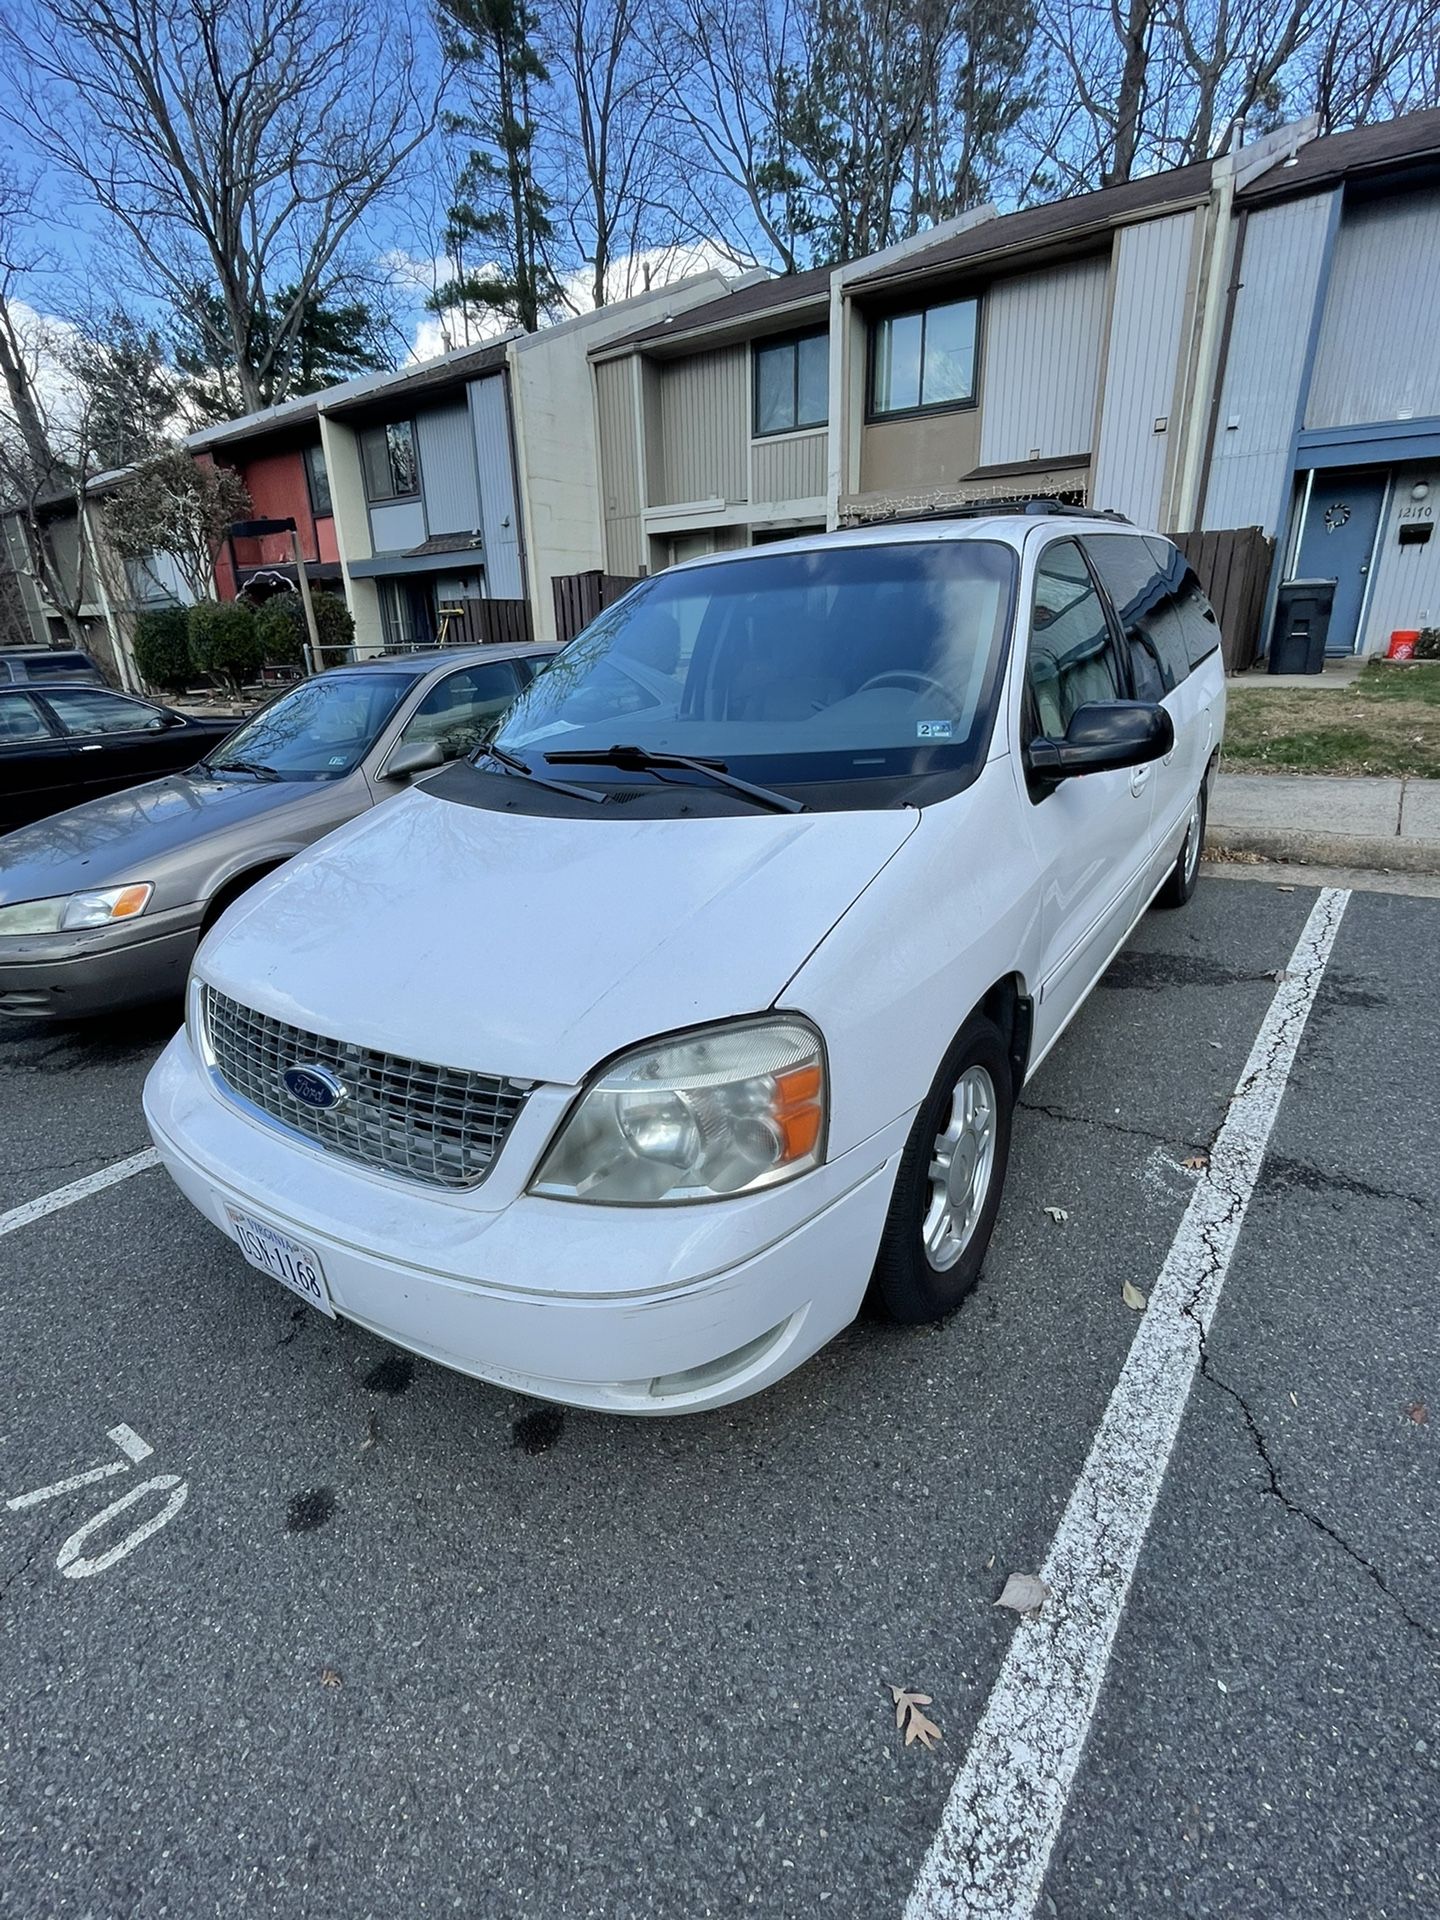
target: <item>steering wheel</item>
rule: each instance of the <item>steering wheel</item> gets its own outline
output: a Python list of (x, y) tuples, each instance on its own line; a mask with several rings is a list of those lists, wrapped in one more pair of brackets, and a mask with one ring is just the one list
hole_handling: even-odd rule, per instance
[(931, 676), (917, 671), (898, 669), (884, 672), (871, 677), (856, 690), (856, 695), (888, 685), (910, 685), (918, 691), (931, 691), (939, 695), (943, 703), (948, 707), (953, 701), (953, 695)]

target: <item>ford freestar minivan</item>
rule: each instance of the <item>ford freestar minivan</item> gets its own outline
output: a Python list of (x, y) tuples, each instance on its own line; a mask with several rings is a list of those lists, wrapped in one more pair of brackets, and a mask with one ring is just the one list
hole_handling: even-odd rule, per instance
[(851, 1322), (867, 1294), (903, 1322), (946, 1314), (975, 1283), (999, 1207), (1016, 1097), (1150, 901), (1180, 906), (1194, 889), (1225, 702), (1219, 631), (1192, 572), (1172, 544), (1119, 521), (1049, 508), (816, 536), (695, 561), (642, 582), (562, 652), (524, 691), (492, 743), (291, 860), (225, 914), (197, 953), (186, 1021), (146, 1083), (146, 1115), (160, 1155), (182, 1189), (253, 1265), (313, 1303), (457, 1369), (555, 1401), (646, 1415), (715, 1407), (773, 1383)]

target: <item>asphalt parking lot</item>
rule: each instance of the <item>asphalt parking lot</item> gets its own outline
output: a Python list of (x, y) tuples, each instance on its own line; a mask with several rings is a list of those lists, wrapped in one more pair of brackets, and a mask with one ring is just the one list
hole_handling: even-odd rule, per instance
[[(545, 1408), (443, 1371), (315, 1314), (258, 1274), (151, 1168), (43, 1214), (26, 1205), (146, 1147), (138, 1089), (174, 1015), (89, 1030), (0, 1025), (0, 1583), (0, 1907), (27, 1920), (212, 1915), (497, 1916), (897, 1916), (905, 1910), (1014, 1639), (1031, 1626), (995, 1604), (1008, 1574), (1042, 1566), (1144, 1319), (1121, 1290), (1154, 1291), (1317, 899), (1314, 886), (1207, 876), (1188, 911), (1149, 915), (1024, 1096), (1004, 1209), (979, 1292), (939, 1329), (854, 1328), (798, 1373), (748, 1404), (681, 1422), (633, 1422)], [(1140, 1554), (1037, 1902), (1058, 1916), (1406, 1917), (1440, 1912), (1440, 1445), (1438, 900), (1359, 891), (1347, 899), (1312, 997)], [(901, 1744), (890, 1687), (927, 1693), (939, 1744)]]

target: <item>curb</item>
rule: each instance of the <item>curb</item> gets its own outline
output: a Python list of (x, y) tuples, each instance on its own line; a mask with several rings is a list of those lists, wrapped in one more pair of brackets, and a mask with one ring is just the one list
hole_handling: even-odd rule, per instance
[(1250, 853), (1270, 861), (1372, 870), (1440, 875), (1440, 841), (1400, 836), (1374, 836), (1225, 826), (1212, 818), (1207, 824), (1206, 849), (1224, 853)]

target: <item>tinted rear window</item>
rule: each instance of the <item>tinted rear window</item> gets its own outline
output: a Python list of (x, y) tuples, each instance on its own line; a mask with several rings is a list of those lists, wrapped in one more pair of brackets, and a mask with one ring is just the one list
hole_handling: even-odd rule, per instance
[(51, 679), (71, 679), (92, 676), (97, 670), (87, 656), (79, 653), (54, 653), (42, 656), (31, 656), (24, 662), (23, 671), (26, 677), (32, 680)]

